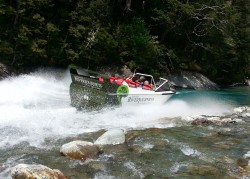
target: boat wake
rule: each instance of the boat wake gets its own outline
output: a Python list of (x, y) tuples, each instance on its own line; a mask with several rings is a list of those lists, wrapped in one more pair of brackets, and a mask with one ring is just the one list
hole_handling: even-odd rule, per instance
[[(232, 105), (228, 104), (221, 100), (214, 98), (203, 96), (192, 97), (192, 100), (187, 100), (175, 97), (163, 106), (151, 106), (153, 105), (118, 107), (107, 107), (99, 111), (79, 111), (70, 106), (69, 87), (71, 81), (69, 73), (65, 71), (53, 70), (38, 70), (40, 71), (27, 75), (23, 75), (6, 79), (0, 82), (0, 148), (5, 148), (12, 147), (21, 143), (25, 142), (32, 146), (42, 147), (46, 139), (58, 139), (70, 136), (74, 136), (79, 134), (117, 127), (125, 130), (140, 129), (155, 127), (172, 127), (176, 126), (176, 122), (173, 118), (181, 119), (181, 117), (197, 115), (221, 115), (231, 111)], [(162, 118), (167, 119), (163, 122)]]

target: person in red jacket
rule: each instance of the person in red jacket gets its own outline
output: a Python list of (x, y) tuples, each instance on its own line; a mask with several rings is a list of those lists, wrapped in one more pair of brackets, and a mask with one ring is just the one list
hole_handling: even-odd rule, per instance
[(143, 85), (142, 88), (142, 89), (151, 90), (152, 89), (152, 85), (150, 84), (148, 84), (150, 83), (146, 80)]

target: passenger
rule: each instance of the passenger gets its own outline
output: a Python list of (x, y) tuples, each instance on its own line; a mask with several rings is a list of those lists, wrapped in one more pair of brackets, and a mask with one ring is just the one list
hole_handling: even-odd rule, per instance
[(148, 84), (150, 83), (146, 80), (143, 85), (142, 89), (151, 90), (152, 89), (152, 85), (150, 84)]
[(114, 73), (116, 74), (114, 75), (116, 79), (120, 78), (120, 75), (118, 73)]
[(110, 79), (110, 83), (114, 83), (116, 79), (114, 76), (110, 76), (109, 81)]
[(115, 74), (111, 76), (110, 77), (110, 81), (111, 83), (115, 83), (117, 80), (118, 79), (120, 78), (119, 74), (115, 73), (117, 74)]
[(141, 77), (137, 80), (136, 81), (136, 86), (138, 87), (142, 87), (144, 83), (145, 79), (145, 77), (143, 76), (139, 76)]
[(124, 79), (121, 77), (120, 76), (117, 72), (115, 75), (115, 82), (119, 85), (121, 85), (123, 83)]

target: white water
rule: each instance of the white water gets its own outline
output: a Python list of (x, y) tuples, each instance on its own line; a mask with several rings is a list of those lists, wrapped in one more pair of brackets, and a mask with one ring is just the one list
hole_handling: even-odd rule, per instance
[(204, 97), (187, 102), (180, 100), (174, 100), (162, 106), (146, 106), (128, 107), (124, 108), (120, 107), (111, 109), (107, 108), (100, 111), (89, 112), (79, 111), (70, 106), (69, 87), (71, 81), (69, 73), (65, 69), (65, 72), (52, 70), (42, 70), (28, 75), (23, 75), (7, 79), (0, 81), (0, 148), (10, 148), (23, 142), (28, 142), (30, 146), (43, 147), (45, 139), (53, 138), (54, 139), (63, 138), (68, 136), (72, 136), (86, 132), (96, 131), (100, 129), (107, 129), (117, 127), (127, 130), (134, 129), (140, 129), (152, 127), (172, 127), (176, 125), (176, 121), (171, 119), (174, 117), (200, 115), (220, 115), (231, 110), (231, 106), (215, 99), (208, 98)]

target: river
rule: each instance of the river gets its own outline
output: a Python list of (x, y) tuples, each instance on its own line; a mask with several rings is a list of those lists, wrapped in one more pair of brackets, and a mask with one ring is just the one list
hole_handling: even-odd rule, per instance
[[(148, 106), (105, 108), (100, 111), (79, 111), (70, 106), (69, 87), (71, 80), (68, 70), (39, 70), (31, 74), (13, 77), (0, 81), (0, 179), (11, 179), (11, 168), (20, 163), (33, 164), (40, 164), (60, 170), (72, 179), (91, 178), (99, 179), (106, 178), (226, 178), (236, 178), (244, 176), (244, 171), (238, 166), (237, 161), (250, 150), (250, 140), (249, 118), (244, 118), (242, 123), (227, 123), (218, 125), (198, 126), (191, 125), (189, 118), (196, 115), (211, 116), (229, 116), (235, 107), (244, 106), (250, 106), (250, 87), (229, 88), (218, 91), (180, 91), (168, 102), (162, 106)], [(112, 146), (110, 150), (101, 155), (98, 159), (83, 162), (68, 159), (60, 155), (59, 150), (62, 145), (73, 140), (79, 139), (93, 142), (100, 134), (102, 129), (120, 128), (129, 133), (134, 133), (137, 137), (126, 145)]]

